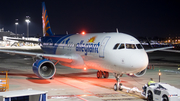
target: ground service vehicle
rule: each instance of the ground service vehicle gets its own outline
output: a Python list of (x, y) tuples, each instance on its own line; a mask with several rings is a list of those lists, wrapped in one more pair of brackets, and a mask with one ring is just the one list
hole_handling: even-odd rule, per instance
[(151, 85), (146, 87), (146, 88), (142, 93), (142, 94), (146, 99), (147, 97), (147, 101), (180, 101), (180, 89), (176, 88), (175, 87), (165, 83), (151, 83), (153, 84), (149, 84)]

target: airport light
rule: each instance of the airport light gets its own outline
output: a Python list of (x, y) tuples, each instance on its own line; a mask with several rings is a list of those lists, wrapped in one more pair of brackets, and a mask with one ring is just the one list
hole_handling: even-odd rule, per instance
[(25, 20), (27, 23), (27, 39), (29, 36), (29, 29), (30, 17), (28, 16), (27, 15)]
[(159, 81), (160, 83), (160, 78), (161, 74), (160, 69), (158, 74), (159, 76)]
[(15, 33), (17, 36), (17, 27), (19, 23), (18, 24), (18, 19), (16, 19), (15, 26)]
[(18, 22), (16, 22), (15, 25), (18, 25)]

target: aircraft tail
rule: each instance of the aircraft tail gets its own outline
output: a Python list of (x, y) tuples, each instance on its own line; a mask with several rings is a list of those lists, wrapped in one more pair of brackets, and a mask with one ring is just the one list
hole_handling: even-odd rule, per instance
[(54, 35), (51, 30), (48, 16), (47, 11), (45, 6), (45, 2), (43, 2), (42, 5), (42, 16), (43, 30), (43, 36), (53, 36)]

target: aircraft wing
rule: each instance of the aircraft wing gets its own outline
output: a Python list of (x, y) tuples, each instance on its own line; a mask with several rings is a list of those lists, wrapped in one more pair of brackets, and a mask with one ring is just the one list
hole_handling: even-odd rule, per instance
[(171, 52), (180, 53), (180, 50), (161, 50), (167, 52)]
[(71, 63), (73, 60), (71, 55), (60, 55), (50, 54), (36, 53), (28, 52), (18, 51), (4, 50), (0, 50), (0, 52), (11, 54), (16, 54), (29, 56), (36, 57), (42, 57), (52, 60), (56, 60), (67, 63)]
[(172, 46), (168, 47), (156, 48), (144, 50), (148, 53), (149, 52), (151, 52), (161, 50), (165, 51), (166, 49), (175, 48)]

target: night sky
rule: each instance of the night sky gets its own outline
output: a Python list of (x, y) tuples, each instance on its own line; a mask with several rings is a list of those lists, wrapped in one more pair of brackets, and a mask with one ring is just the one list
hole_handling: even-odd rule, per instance
[(30, 36), (38, 35), (42, 35), (42, 2), (45, 1), (46, 6), (49, 18), (52, 31), (54, 33), (57, 35), (60, 34), (66, 34), (66, 30), (70, 34), (81, 33), (79, 32), (86, 31), (87, 33), (106, 32), (115, 32), (117, 27), (120, 32), (126, 33), (136, 37), (140, 36), (145, 37), (161, 36), (163, 37), (179, 35), (180, 36), (180, 0), (12, 0), (2, 0), (0, 3), (0, 28), (4, 27), (5, 31), (9, 30), (15, 33), (15, 19), (19, 19), (18, 32), (20, 34), (24, 33), (26, 36), (27, 30), (26, 32), (27, 25), (25, 21), (26, 14), (31, 17), (30, 30)]

